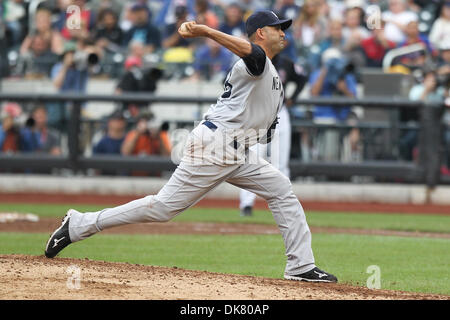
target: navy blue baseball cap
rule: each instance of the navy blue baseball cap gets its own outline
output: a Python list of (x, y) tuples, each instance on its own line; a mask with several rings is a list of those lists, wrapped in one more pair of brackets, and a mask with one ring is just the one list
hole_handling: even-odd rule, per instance
[(272, 11), (268, 10), (262, 10), (254, 13), (247, 19), (246, 24), (246, 31), (249, 38), (257, 29), (262, 28), (266, 26), (273, 26), (280, 25), (282, 30), (288, 29), (292, 23), (291, 19), (280, 20), (276, 14)]

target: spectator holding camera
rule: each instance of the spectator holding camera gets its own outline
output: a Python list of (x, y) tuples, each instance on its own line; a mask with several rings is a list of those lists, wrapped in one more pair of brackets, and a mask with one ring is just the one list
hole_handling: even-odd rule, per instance
[[(355, 75), (353, 73), (352, 67), (343, 56), (341, 52), (335, 48), (329, 48), (323, 53), (322, 60), (322, 67), (311, 74), (309, 81), (311, 93), (311, 97), (325, 97), (342, 96), (352, 98), (356, 97), (356, 88), (357, 84)], [(339, 147), (341, 144), (340, 132), (336, 129), (328, 129), (319, 133), (318, 140), (319, 156), (325, 160), (333, 161), (338, 160), (341, 152)], [(315, 122), (330, 123), (336, 123), (349, 120), (351, 113), (350, 107), (316, 106), (313, 112), (313, 118)], [(351, 148), (357, 151), (359, 143), (359, 130), (356, 128), (352, 128), (349, 133), (350, 140), (352, 145)]]
[[(124, 67), (126, 71), (122, 77), (120, 78), (115, 90), (115, 94), (132, 93), (153, 93), (157, 88), (157, 83), (162, 76), (162, 70), (155, 68), (143, 68), (142, 58), (139, 56), (131, 55), (126, 59)], [(122, 110), (126, 115), (127, 117), (136, 118), (138, 117), (141, 110), (149, 105), (148, 103), (130, 101), (123, 104)]]
[[(309, 81), (311, 89), (311, 96), (319, 96), (323, 97), (342, 96), (353, 98), (356, 96), (356, 79), (353, 73), (349, 70), (350, 66), (340, 51), (335, 48), (330, 48), (325, 51), (322, 56), (322, 67), (319, 69), (312, 72)], [(330, 118), (336, 120), (346, 120), (350, 111), (349, 107), (338, 108), (331, 106), (316, 106), (314, 113), (314, 118)]]
[[(140, 84), (143, 78), (142, 69), (142, 58), (139, 56), (130, 55), (125, 61), (124, 68), (125, 66), (125, 71), (124, 75), (120, 78), (115, 90), (115, 94), (132, 93), (136, 93), (140, 91)], [(124, 102), (122, 110), (128, 117), (134, 118), (138, 116), (141, 108), (146, 106), (148, 104), (144, 104), (137, 102), (129, 101), (131, 102)]]
[(149, 121), (154, 117), (151, 115), (141, 115), (138, 120), (135, 129), (131, 130), (126, 136), (121, 148), (121, 153), (124, 155), (145, 156), (146, 155), (170, 155), (170, 150), (165, 149), (165, 145), (161, 139), (160, 132), (154, 128), (152, 131), (149, 127)]
[(21, 109), (19, 105), (15, 103), (6, 103), (3, 107), (0, 114), (0, 120), (1, 118), (0, 127), (0, 153), (15, 153), (19, 151), (20, 147), (20, 133), (19, 129), (15, 124), (15, 120), (21, 113)]
[(16, 153), (19, 149), (19, 133), (18, 129), (14, 124), (14, 118), (10, 115), (6, 115), (2, 117), (0, 125), (0, 153)]
[(87, 84), (90, 68), (98, 63), (100, 57), (95, 47), (83, 44), (71, 42), (66, 42), (65, 44), (64, 51), (61, 57), (62, 61), (58, 63), (52, 68), (51, 77), (56, 88), (61, 92), (66, 92), (70, 91), (75, 92), (85, 92)]
[[(76, 43), (69, 41), (65, 43), (64, 51), (60, 58), (60, 62), (54, 65), (51, 71), (51, 79), (55, 88), (61, 93), (85, 93), (86, 91), (90, 73), (92, 73), (98, 65), (101, 58), (101, 52), (90, 42), (81, 40)], [(68, 108), (61, 107), (58, 102), (47, 104), (49, 115), (49, 122), (50, 126), (55, 127), (62, 131), (66, 129), (66, 122), (68, 118)]]
[(47, 124), (47, 111), (44, 105), (39, 105), (32, 111), (31, 116), (27, 121), (24, 129), (23, 127), (20, 133), (21, 145), (21, 151), (28, 152), (41, 152), (57, 156), (61, 155), (60, 138), (58, 133), (54, 130), (49, 128)]

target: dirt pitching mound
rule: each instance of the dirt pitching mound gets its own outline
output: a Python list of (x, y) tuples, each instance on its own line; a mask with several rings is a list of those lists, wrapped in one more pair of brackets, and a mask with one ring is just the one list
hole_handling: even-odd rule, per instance
[[(173, 234), (234, 235), (240, 234), (244, 235), (259, 234), (280, 234), (278, 227), (274, 225), (239, 223), (221, 223), (199, 222), (177, 222), (171, 221), (167, 223), (143, 223), (126, 225), (104, 230), (103, 234)], [(363, 235), (397, 236), (406, 237), (422, 237), (450, 239), (450, 233), (442, 233), (411, 231), (382, 230), (374, 229), (340, 228), (330, 227), (310, 227), (312, 233), (350, 234)], [(61, 225), (61, 218), (41, 218), (35, 222), (21, 220), (4, 223), (0, 223), (0, 232), (46, 233), (50, 234)]]
[(202, 300), (250, 300), (255, 299), (270, 300), (318, 299), (450, 299), (447, 296), (420, 294), (396, 291), (376, 290), (340, 284), (314, 284), (278, 279), (215, 273), (180, 269), (98, 261), (62, 258), (48, 259), (42, 256), (0, 255), (0, 299), (138, 299), (161, 300), (189, 299)]

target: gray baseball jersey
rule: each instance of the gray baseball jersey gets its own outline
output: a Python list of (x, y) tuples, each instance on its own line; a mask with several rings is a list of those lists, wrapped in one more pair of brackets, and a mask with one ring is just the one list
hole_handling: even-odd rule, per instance
[[(261, 133), (261, 130), (266, 130), (271, 126), (282, 106), (284, 97), (284, 92), (282, 83), (277, 71), (269, 58), (264, 55), (265, 61), (264, 68), (261, 74), (256, 76), (248, 67), (249, 63), (241, 59), (236, 62), (227, 76), (224, 85), (224, 92), (218, 99), (216, 104), (211, 106), (204, 116), (204, 119), (212, 122), (218, 126), (228, 129), (243, 129), (245, 133), (252, 132)], [(255, 50), (263, 50), (255, 46)], [(249, 141), (256, 141), (253, 138)]]

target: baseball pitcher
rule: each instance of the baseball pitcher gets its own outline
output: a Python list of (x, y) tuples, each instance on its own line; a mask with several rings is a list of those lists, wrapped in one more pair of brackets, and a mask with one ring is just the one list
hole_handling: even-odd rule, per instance
[(271, 61), (274, 56), (282, 50), (285, 44), (283, 31), (291, 25), (292, 20), (281, 20), (271, 11), (257, 11), (246, 20), (246, 28), (250, 41), (229, 35), (195, 22), (185, 22), (178, 31), (183, 38), (207, 37), (227, 48), (241, 58), (233, 66), (226, 78), (224, 92), (205, 114), (201, 123), (190, 133), (181, 162), (165, 186), (155, 195), (150, 195), (114, 208), (109, 208), (96, 212), (81, 213), (72, 209), (68, 211), (61, 225), (50, 237), (46, 246), (45, 255), (49, 258), (54, 258), (67, 245), (87, 238), (103, 230), (126, 224), (148, 222), (167, 222), (199, 201), (210, 191), (223, 182), (227, 182), (252, 192), (266, 200), (283, 237), (287, 262), (284, 274), (286, 279), (316, 282), (337, 282), (336, 277), (316, 267), (311, 246), (311, 235), (302, 207), (294, 193), (289, 179), (264, 159), (255, 156), (249, 148), (255, 144), (269, 142), (277, 121), (277, 115), (283, 103), (284, 95), (283, 87), (279, 76)]

